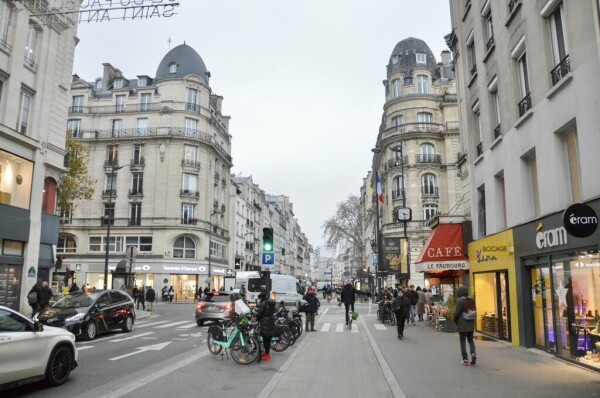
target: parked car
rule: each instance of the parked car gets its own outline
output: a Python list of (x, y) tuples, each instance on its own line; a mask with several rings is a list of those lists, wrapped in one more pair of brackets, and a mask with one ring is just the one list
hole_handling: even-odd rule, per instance
[(18, 313), (4, 306), (0, 306), (0, 391), (21, 385), (41, 380), (45, 380), (47, 384), (53, 386), (63, 384), (69, 377), (70, 373), (77, 365), (78, 354), (75, 345), (75, 338), (73, 334), (61, 328), (43, 326), (40, 322), (35, 322)]
[(78, 291), (65, 296), (49, 307), (37, 314), (34, 318), (43, 324), (65, 328), (74, 334), (88, 340), (93, 340), (98, 334), (120, 329), (124, 332), (131, 332), (135, 321), (134, 301), (128, 293), (124, 291), (114, 289), (112, 290)]
[(198, 326), (203, 326), (205, 321), (210, 321), (229, 320), (235, 311), (235, 300), (238, 300), (242, 298), (239, 293), (229, 292), (213, 292), (205, 295), (196, 307), (195, 316), (196, 322)]

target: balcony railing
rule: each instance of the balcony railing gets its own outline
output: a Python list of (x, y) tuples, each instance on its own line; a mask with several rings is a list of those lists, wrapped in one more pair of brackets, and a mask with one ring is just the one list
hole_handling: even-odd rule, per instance
[(552, 69), (551, 74), (553, 85), (557, 84), (560, 80), (570, 72), (570, 62), (569, 55), (566, 55), (565, 57), (557, 66)]
[(143, 189), (139, 188), (135, 188), (137, 189), (129, 189), (129, 196), (143, 196)]
[(482, 143), (483, 142), (481, 142), (477, 144), (476, 149), (477, 156), (481, 156), (483, 154)]
[(198, 220), (194, 218), (182, 218), (181, 220), (181, 224), (190, 225), (196, 225)]
[(145, 160), (142, 156), (141, 158), (135, 159), (131, 159), (130, 164), (131, 167), (141, 167), (145, 166)]
[(494, 131), (494, 138), (496, 139), (501, 136), (502, 136), (501, 126), (500, 122), (495, 128)]
[(526, 93), (528, 94), (520, 101), (518, 105), (519, 109), (519, 115), (522, 116), (529, 110), (530, 110), (532, 106), (531, 101), (531, 97), (530, 93)]
[(69, 113), (98, 114), (130, 113), (147, 112), (157, 112), (165, 108), (166, 108), (176, 111), (185, 111), (197, 113), (200, 113), (200, 106), (196, 104), (185, 102), (162, 102), (160, 103), (137, 103), (97, 106), (73, 106), (69, 108)]
[(401, 157), (403, 158), (397, 157), (388, 160), (386, 165), (388, 170), (389, 169), (396, 167), (401, 167), (403, 164), (406, 165), (408, 164), (408, 155), (405, 155)]
[(141, 226), (141, 218), (131, 218), (133, 219), (129, 219), (128, 225), (131, 226)]
[(120, 130), (118, 135), (113, 134), (113, 130), (81, 130), (81, 135), (77, 138), (85, 140), (97, 139), (127, 138), (144, 136), (145, 137), (165, 137), (182, 136), (202, 141), (212, 145), (226, 159), (231, 160), (231, 157), (220, 144), (216, 142), (215, 138), (211, 135), (203, 131), (182, 127), (153, 127), (155, 128), (137, 129), (139, 128), (123, 129)]
[(408, 133), (417, 132), (441, 132), (444, 128), (443, 124), (424, 122), (420, 123), (407, 123), (387, 128), (384, 132), (384, 135), (391, 135)]
[(413, 78), (411, 77), (405, 77), (404, 80), (404, 84), (405, 86), (409, 85), (413, 85)]
[(397, 188), (392, 190), (392, 199), (394, 200), (403, 199), (405, 196), (405, 189), (401, 188), (399, 189)]
[(180, 192), (180, 196), (190, 197), (194, 197), (198, 198), (199, 196), (199, 191), (192, 190), (188, 189), (181, 189)]
[(200, 161), (196, 160), (186, 159), (182, 159), (182, 166), (184, 166), (196, 168), (200, 168)]
[(439, 154), (417, 154), (416, 157), (416, 162), (419, 163), (432, 163), (441, 164), (441, 155)]
[(102, 191), (102, 196), (111, 196), (111, 194), (114, 198), (116, 195), (116, 189), (107, 189)]
[(424, 186), (421, 190), (422, 197), (439, 197), (439, 188), (437, 187), (430, 187), (424, 188)]
[(442, 102), (447, 103), (453, 103), (457, 102), (458, 97), (457, 94), (444, 94), (442, 97)]
[(111, 167), (113, 166), (118, 167), (118, 158), (114, 158), (112, 159), (108, 159), (104, 161), (104, 166), (107, 167)]

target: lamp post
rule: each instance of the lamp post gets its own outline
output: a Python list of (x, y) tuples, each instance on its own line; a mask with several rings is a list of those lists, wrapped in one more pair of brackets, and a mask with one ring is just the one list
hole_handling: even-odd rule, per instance
[(110, 239), (111, 219), (111, 212), (114, 220), (114, 210), (112, 207), (112, 201), (113, 193), (116, 189), (115, 185), (116, 179), (116, 171), (122, 169), (126, 165), (120, 166), (116, 166), (116, 159), (113, 159), (111, 165), (111, 175), (109, 191), (108, 214), (105, 214), (103, 218), (105, 219), (107, 225), (106, 242), (105, 254), (104, 275), (104, 289), (108, 289), (108, 274), (109, 252)]
[(211, 245), (212, 233), (213, 225), (212, 220), (214, 215), (219, 214), (222, 212), (219, 210), (212, 210), (210, 215), (209, 230), (209, 237), (208, 241), (209, 245), (208, 270), (208, 282), (207, 284), (210, 292), (211, 288), (211, 282), (212, 284), (211, 275), (211, 266), (212, 254)]
[[(379, 296), (381, 288), (380, 270), (383, 264), (382, 247), (379, 214), (380, 214), (379, 199), (377, 192), (377, 171), (375, 167), (373, 167), (373, 175), (375, 191), (373, 196), (375, 201), (376, 214), (375, 217), (375, 229), (377, 261), (377, 266), (375, 272), (377, 289), (375, 290)], [(381, 153), (381, 149), (376, 147), (371, 150), (376, 156)]]
[[(399, 147), (391, 148), (394, 153), (399, 153), (400, 157), (401, 166), (402, 184), (402, 205), (403, 209), (406, 209), (406, 184), (404, 170), (404, 164), (403, 147), (402, 142)], [(409, 266), (410, 262), (410, 246), (408, 241), (407, 230), (407, 220), (402, 221), (403, 225), (403, 235), (406, 242), (407, 247), (406, 260), (407, 268), (407, 272), (410, 276), (410, 270)]]

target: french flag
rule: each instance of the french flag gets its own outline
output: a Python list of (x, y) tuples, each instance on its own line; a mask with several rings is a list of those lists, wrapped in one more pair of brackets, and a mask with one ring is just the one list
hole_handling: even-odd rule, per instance
[(376, 172), (376, 184), (377, 194), (380, 202), (383, 203), (384, 203), (384, 196), (381, 181), (380, 176), (378, 172)]

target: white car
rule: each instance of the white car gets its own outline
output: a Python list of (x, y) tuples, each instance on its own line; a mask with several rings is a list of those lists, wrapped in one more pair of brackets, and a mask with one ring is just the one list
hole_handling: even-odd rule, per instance
[(71, 372), (77, 365), (77, 350), (75, 346), (75, 336), (70, 332), (64, 329), (42, 325), (38, 322), (34, 322), (15, 311), (0, 305), (0, 391), (10, 388), (44, 379), (48, 385), (55, 386), (64, 383), (68, 378)]

